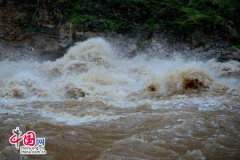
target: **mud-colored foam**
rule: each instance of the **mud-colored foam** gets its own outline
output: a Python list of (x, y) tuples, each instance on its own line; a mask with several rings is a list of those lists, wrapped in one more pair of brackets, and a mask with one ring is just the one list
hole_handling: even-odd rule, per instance
[(116, 100), (133, 98), (137, 99), (162, 98), (177, 95), (198, 96), (203, 96), (206, 92), (208, 95), (215, 94), (223, 93), (239, 84), (239, 80), (234, 77), (230, 79), (223, 75), (233, 75), (239, 71), (239, 63), (232, 61), (225, 63), (221, 63), (211, 60), (205, 62), (189, 60), (184, 60), (178, 57), (171, 60), (159, 59), (157, 58), (147, 59), (142, 56), (138, 56), (131, 59), (119, 59), (109, 42), (101, 38), (93, 38), (85, 41), (77, 43), (66, 52), (65, 56), (53, 62), (36, 63), (30, 62), (10, 62), (4, 61), (0, 63), (1, 67), (0, 77), (1, 97), (11, 99), (56, 99), (54, 100), (72, 98), (97, 99)]

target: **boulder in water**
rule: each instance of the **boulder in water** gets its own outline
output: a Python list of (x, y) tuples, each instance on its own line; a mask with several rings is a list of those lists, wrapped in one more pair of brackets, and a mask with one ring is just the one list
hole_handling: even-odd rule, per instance
[(69, 88), (68, 90), (67, 88), (66, 97), (69, 98), (75, 98), (76, 99), (80, 97), (85, 97), (86, 93), (80, 88)]
[(18, 98), (23, 98), (24, 96), (24, 92), (20, 89), (13, 89), (13, 97)]
[(203, 82), (198, 80), (199, 79), (190, 79), (187, 78), (183, 79), (183, 85), (184, 89), (198, 89), (202, 87), (204, 87), (204, 86)]
[(147, 90), (150, 91), (157, 91), (156, 86), (153, 84), (151, 84), (147, 86)]

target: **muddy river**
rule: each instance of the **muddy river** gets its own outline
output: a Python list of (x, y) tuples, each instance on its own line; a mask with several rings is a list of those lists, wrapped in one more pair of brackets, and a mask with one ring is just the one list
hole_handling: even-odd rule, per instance
[[(130, 59), (120, 58), (111, 45), (102, 38), (94, 38), (77, 44), (69, 49), (63, 57), (53, 62), (48, 61), (41, 63), (29, 61), (20, 61), (16, 62), (4, 60), (0, 62), (0, 160), (35, 159), (40, 160), (143, 160), (235, 160), (240, 159), (240, 79), (236, 76), (240, 71), (240, 63), (236, 61), (221, 63), (213, 59), (207, 61), (203, 61), (178, 57), (167, 59), (148, 57), (140, 55)], [(17, 126), (22, 134), (31, 131), (35, 132), (37, 138), (45, 138), (44, 146), (46, 154), (31, 155), (27, 154), (20, 154), (20, 149), (10, 142), (10, 136), (15, 135), (13, 131)], [(24, 140), (17, 143), (20, 147), (26, 145)]]

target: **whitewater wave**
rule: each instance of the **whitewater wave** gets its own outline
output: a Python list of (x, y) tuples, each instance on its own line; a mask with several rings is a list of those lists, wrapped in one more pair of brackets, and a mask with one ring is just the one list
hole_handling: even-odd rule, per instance
[(12, 62), (4, 61), (0, 62), (1, 69), (0, 76), (0, 95), (1, 99), (57, 99), (55, 100), (72, 98), (97, 99), (113, 100), (122, 99), (135, 99), (168, 98), (175, 95), (197, 96), (212, 95), (221, 95), (234, 89), (239, 85), (239, 80), (237, 76), (227, 77), (231, 74), (240, 72), (239, 62), (231, 61), (224, 63), (220, 63), (215, 60), (210, 60), (205, 62), (201, 61), (185, 60), (178, 57), (171, 59), (147, 58), (143, 56), (137, 56), (131, 59), (123, 59), (119, 58), (111, 45), (107, 41), (102, 38), (93, 38), (83, 42), (79, 42), (68, 50), (65, 56), (53, 62), (48, 61), (43, 63), (29, 62), (24, 61), (20, 62)]

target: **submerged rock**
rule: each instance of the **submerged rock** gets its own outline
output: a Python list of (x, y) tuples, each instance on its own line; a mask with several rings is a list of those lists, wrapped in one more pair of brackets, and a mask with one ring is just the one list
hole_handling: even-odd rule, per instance
[(66, 97), (67, 98), (75, 98), (76, 99), (81, 97), (85, 97), (86, 93), (80, 88), (67, 88)]
[(24, 96), (24, 92), (20, 89), (13, 89), (13, 97), (18, 98), (23, 98)]
[(161, 82), (157, 81), (153, 81), (145, 86), (144, 87), (144, 88), (136, 92), (134, 92), (128, 95), (129, 98), (138, 99), (169, 99), (173, 96), (181, 95), (185, 95), (191, 97), (196, 96), (200, 96), (206, 94), (223, 94), (229, 88), (225, 86), (217, 83), (209, 76), (209, 75), (204, 72), (200, 70), (182, 70), (168, 76), (162, 81)]
[(157, 91), (156, 86), (153, 84), (151, 84), (147, 86), (148, 91)]

